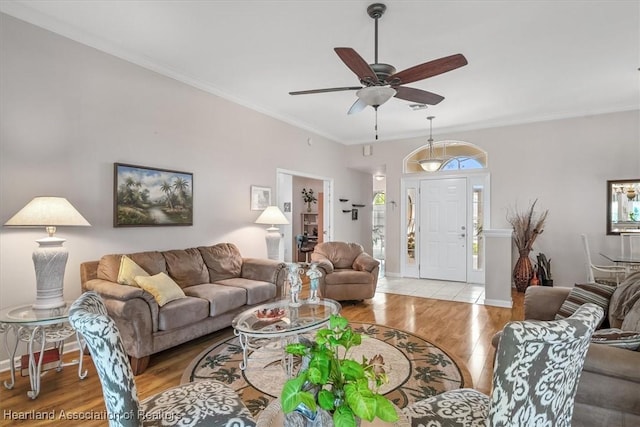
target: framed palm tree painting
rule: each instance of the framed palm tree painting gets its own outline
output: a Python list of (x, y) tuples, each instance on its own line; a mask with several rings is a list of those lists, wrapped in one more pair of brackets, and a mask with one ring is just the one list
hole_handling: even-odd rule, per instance
[(193, 177), (192, 173), (118, 163), (114, 163), (114, 227), (149, 226), (182, 226), (193, 225)]

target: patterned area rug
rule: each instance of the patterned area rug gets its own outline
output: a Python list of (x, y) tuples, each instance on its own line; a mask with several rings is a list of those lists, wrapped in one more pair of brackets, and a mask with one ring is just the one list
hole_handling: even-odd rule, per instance
[[(370, 358), (377, 354), (382, 354), (390, 381), (381, 388), (381, 392), (398, 406), (402, 408), (418, 400), (449, 390), (472, 386), (469, 372), (438, 346), (410, 333), (380, 325), (350, 322), (355, 331), (364, 335), (363, 343), (352, 350), (351, 357), (359, 361), (363, 356)], [(249, 355), (247, 369), (243, 371), (238, 367), (242, 359), (242, 351), (237, 337), (230, 334), (214, 344), (195, 358), (186, 369), (181, 379), (182, 383), (204, 379), (213, 379), (226, 383), (236, 390), (254, 416), (261, 412), (274, 399), (278, 397), (286, 376), (282, 367), (282, 350), (280, 342), (269, 342)]]

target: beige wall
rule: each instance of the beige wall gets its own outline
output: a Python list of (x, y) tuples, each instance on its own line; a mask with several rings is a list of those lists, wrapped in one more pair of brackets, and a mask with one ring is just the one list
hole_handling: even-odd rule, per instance
[[(244, 256), (266, 257), (265, 228), (253, 223), (260, 212), (249, 210), (250, 185), (271, 186), (276, 201), (276, 168), (294, 170), (332, 178), (336, 194), (364, 191), (367, 196), (371, 193), (371, 176), (347, 168), (343, 145), (305, 131), (10, 17), (0, 14), (0, 221), (4, 222), (36, 195), (54, 195), (67, 197), (91, 224), (91, 228), (59, 228), (57, 235), (67, 239), (65, 245), (70, 253), (65, 280), (65, 297), (74, 298), (80, 294), (79, 263), (97, 258), (104, 254), (159, 249), (181, 248), (227, 241), (237, 244)], [(191, 172), (194, 176), (194, 225), (189, 227), (113, 228), (113, 162), (119, 162)], [(45, 230), (25, 230), (0, 227), (0, 307), (31, 302), (35, 296), (35, 277), (31, 254)], [(368, 230), (353, 227), (341, 217), (335, 203), (334, 239), (354, 241), (371, 240)], [(309, 137), (313, 138), (313, 145), (306, 144)]]
[[(553, 274), (557, 285), (568, 286), (586, 280), (586, 270), (583, 264), (583, 254), (579, 234), (586, 233), (589, 237), (594, 262), (605, 263), (604, 259), (597, 255), (601, 249), (619, 249), (619, 238), (606, 235), (606, 180), (615, 179), (640, 178), (640, 117), (638, 111), (625, 112), (464, 132), (435, 134), (434, 140), (460, 140), (475, 144), (488, 152), (488, 165), (491, 176), (491, 228), (509, 228), (505, 218), (507, 208), (516, 204), (524, 208), (537, 197), (539, 208), (548, 208), (550, 212), (545, 231), (536, 242), (534, 250), (543, 252), (552, 259)], [(426, 144), (425, 137), (374, 144), (373, 156), (362, 156), (362, 146), (348, 147), (350, 166), (364, 170), (373, 170), (381, 165), (386, 166), (386, 200), (401, 203), (400, 186), (403, 158), (417, 148)], [(391, 274), (398, 274), (400, 270), (399, 257), (400, 209), (391, 209), (388, 203), (387, 214), (386, 270)]]

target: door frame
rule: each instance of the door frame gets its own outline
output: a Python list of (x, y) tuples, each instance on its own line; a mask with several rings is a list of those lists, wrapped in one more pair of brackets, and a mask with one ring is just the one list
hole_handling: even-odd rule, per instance
[[(419, 261), (414, 265), (408, 265), (406, 256), (407, 240), (407, 206), (406, 193), (408, 188), (416, 188), (415, 214), (416, 228), (415, 242), (420, 242), (420, 200), (419, 188), (421, 180), (434, 180), (452, 178), (467, 178), (467, 222), (466, 227), (468, 231), (467, 236), (467, 282), (485, 284), (485, 276), (486, 266), (479, 270), (473, 270), (473, 257), (472, 234), (473, 227), (472, 218), (472, 200), (474, 188), (481, 186), (483, 190), (483, 229), (489, 229), (491, 224), (490, 185), (490, 172), (484, 168), (476, 170), (429, 173), (422, 173), (404, 174), (401, 179), (401, 206), (400, 231), (400, 244), (399, 253), (401, 276), (419, 278)], [(420, 246), (416, 245), (415, 259), (420, 261)]]
[[(283, 206), (285, 202), (292, 202), (293, 197), (292, 180), (294, 176), (318, 180), (323, 182), (323, 231), (323, 241), (333, 241), (334, 218), (332, 206), (334, 205), (333, 194), (334, 179), (330, 177), (316, 175), (298, 171), (276, 168), (276, 199), (279, 207)], [(285, 261), (291, 262), (293, 259), (293, 250), (292, 239), (293, 233), (291, 212), (285, 213), (290, 223), (287, 225), (280, 226), (284, 236), (284, 255)]]

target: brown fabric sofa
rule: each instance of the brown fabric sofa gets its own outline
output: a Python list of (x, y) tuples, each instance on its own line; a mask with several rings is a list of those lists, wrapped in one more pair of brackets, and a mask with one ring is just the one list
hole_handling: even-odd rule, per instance
[(211, 246), (177, 250), (140, 252), (126, 255), (151, 275), (163, 272), (169, 275), (182, 289), (186, 296), (159, 307), (152, 295), (140, 288), (117, 283), (121, 254), (105, 255), (99, 260), (80, 264), (82, 292), (95, 291), (103, 298), (109, 314), (116, 322), (136, 375), (144, 371), (152, 354), (230, 326), (235, 315), (249, 307), (283, 295), (283, 285), (286, 274), (286, 264), (277, 261), (242, 257), (237, 247), (229, 242)]
[[(640, 352), (610, 346), (606, 344), (597, 344), (591, 343), (589, 348), (580, 380), (575, 400), (575, 406), (572, 427), (593, 426), (640, 426)], [(640, 331), (640, 273), (636, 273), (618, 286), (610, 301), (608, 315), (609, 327), (627, 330)], [(563, 287), (537, 287), (528, 287), (524, 301), (525, 319), (552, 320), (569, 294), (571, 288)]]
[(376, 290), (380, 263), (364, 251), (363, 247), (358, 243), (335, 242), (324, 242), (316, 245), (311, 255), (311, 261), (316, 262), (323, 274), (319, 282), (319, 292), (322, 297), (340, 301), (351, 300), (360, 300), (372, 298)]

